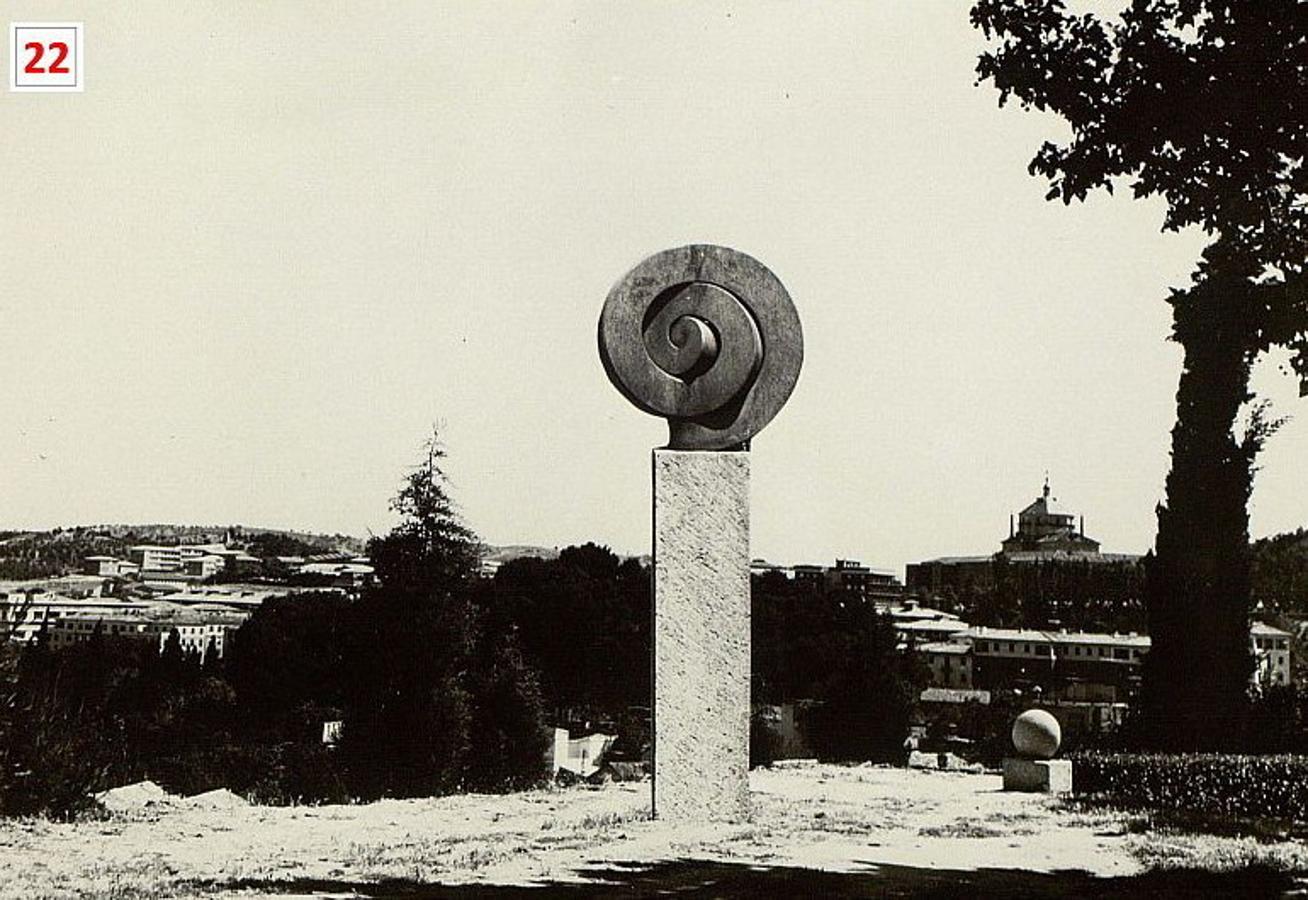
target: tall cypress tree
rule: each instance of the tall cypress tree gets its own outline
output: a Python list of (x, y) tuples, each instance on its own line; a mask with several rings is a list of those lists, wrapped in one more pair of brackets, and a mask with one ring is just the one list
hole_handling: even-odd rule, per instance
[(1146, 564), (1146, 596), (1153, 647), (1145, 665), (1144, 720), (1156, 745), (1179, 749), (1220, 748), (1239, 741), (1247, 707), (1250, 576), (1247, 509), (1255, 457), (1275, 427), (1256, 405), (1243, 432), (1236, 433), (1238, 418), (1251, 398), (1249, 369), (1259, 354), (1277, 346), (1291, 349), (1293, 367), (1308, 394), (1308, 169), (1308, 5), (1290, 0), (1134, 0), (1115, 18), (1069, 12), (1061, 0), (977, 0), (971, 18), (993, 44), (979, 59), (977, 74), (1000, 90), (1000, 104), (1014, 97), (1025, 107), (1056, 113), (1072, 127), (1070, 141), (1042, 145), (1029, 168), (1049, 181), (1048, 198), (1069, 201), (1128, 183), (1135, 197), (1161, 196), (1166, 202), (1165, 230), (1200, 226), (1212, 239), (1188, 286), (1172, 291), (1173, 338), (1184, 350), (1165, 504), (1159, 506), (1156, 550)]

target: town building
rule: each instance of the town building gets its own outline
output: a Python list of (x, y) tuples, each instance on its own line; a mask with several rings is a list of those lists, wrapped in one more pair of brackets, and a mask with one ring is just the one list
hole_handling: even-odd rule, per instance
[[(221, 543), (167, 546), (147, 544), (133, 546), (129, 550), (130, 562), (135, 565), (143, 580), (150, 579), (166, 583), (176, 575), (176, 580), (200, 580), (221, 573), (237, 577), (258, 571), (262, 561), (242, 550), (230, 548)], [(85, 561), (89, 565), (94, 557)]]
[(1251, 637), (1255, 659), (1255, 679), (1259, 684), (1284, 686), (1292, 683), (1290, 637), (1289, 633), (1260, 622), (1254, 622), (1251, 626)]
[(970, 626), (957, 615), (922, 605), (912, 600), (882, 605), (882, 610), (891, 620), (901, 649), (935, 642), (950, 641), (954, 636), (967, 631)]
[(112, 577), (123, 577), (135, 574), (139, 571), (139, 566), (132, 562), (108, 555), (94, 555), (86, 557), (83, 561), (83, 571), (85, 575), (105, 578)]
[(598, 769), (605, 755), (617, 740), (617, 735), (594, 732), (577, 737), (572, 737), (568, 729), (555, 727), (550, 755), (552, 774), (556, 775), (562, 770), (567, 770), (579, 776), (584, 777), (591, 775)]
[(180, 570), (182, 561), (181, 547), (175, 546), (167, 546), (144, 544), (132, 546), (128, 551), (130, 560), (142, 571), (167, 572)]
[(207, 661), (211, 652), (221, 659), (230, 645), (233, 634), (239, 628), (242, 621), (203, 619), (176, 622), (159, 636), (159, 648), (162, 653), (175, 633), (178, 637), (183, 654), (198, 656), (202, 662)]
[[(207, 620), (236, 615), (242, 620), (271, 598), (288, 596), (294, 590), (292, 586), (236, 583), (209, 585), (192, 584), (186, 581), (158, 583), (153, 592), (144, 589), (149, 585), (142, 581), (134, 589), (131, 596), (110, 595), (104, 587), (115, 582), (111, 579), (66, 576), (52, 579), (0, 582), (0, 638), (25, 643), (35, 640), (43, 628), (51, 630), (64, 619), (85, 623), (100, 620), (117, 623), (124, 634), (130, 633), (126, 625), (142, 616), (179, 616)], [(68, 631), (89, 633), (92, 629), (77, 627)]]
[(753, 559), (750, 564), (751, 575), (779, 574), (816, 593), (840, 592), (853, 594), (865, 598), (890, 601), (901, 599), (903, 592), (903, 586), (891, 571), (870, 568), (857, 560), (847, 559), (836, 559), (834, 567), (814, 564), (799, 564), (788, 566), (774, 564), (762, 559)]
[(1017, 529), (1010, 515), (1010, 536), (1001, 543), (1001, 552), (1008, 554), (1019, 552), (1034, 552), (1099, 553), (1100, 543), (1085, 536), (1084, 532), (1084, 517), (1081, 518), (1080, 529), (1075, 525), (1074, 516), (1053, 510), (1050, 504), (1050, 486), (1046, 478), (1041, 495), (1017, 515)]
[(188, 579), (204, 580), (223, 572), (226, 567), (226, 562), (223, 556), (216, 554), (204, 554), (187, 557), (183, 562), (182, 569)]
[(47, 628), (50, 647), (57, 650), (89, 641), (97, 633), (106, 638), (141, 640), (152, 643), (157, 643), (164, 626), (160, 623), (146, 618), (141, 610), (134, 614), (117, 611), (89, 611), (84, 610), (71, 613), (53, 621)]
[(48, 629), (51, 649), (60, 649), (89, 641), (97, 634), (104, 638), (138, 640), (156, 645), (161, 653), (176, 634), (183, 653), (207, 660), (211, 652), (221, 658), (230, 644), (231, 636), (247, 617), (240, 614), (191, 611), (181, 615), (153, 603), (145, 609), (131, 613), (117, 612), (112, 613), (83, 611), (65, 616), (55, 621)]
[(295, 589), (288, 586), (234, 583), (205, 585), (185, 584), (176, 589), (161, 593), (155, 598), (156, 602), (170, 603), (179, 606), (228, 609), (250, 613), (269, 600), (287, 596)]
[(797, 585), (803, 585), (816, 593), (821, 591), (825, 584), (825, 571), (823, 566), (812, 564), (796, 564), (790, 568), (790, 576)]
[(1054, 509), (1047, 478), (1041, 494), (1014, 517), (1010, 515), (1009, 536), (1001, 541), (1000, 550), (990, 555), (962, 556), (944, 556), (906, 566), (905, 583), (907, 591), (938, 595), (950, 591), (960, 595), (971, 588), (986, 589), (995, 585), (996, 567), (1004, 564), (1022, 566), (1059, 563), (1078, 563), (1092, 565), (1138, 565), (1140, 558), (1137, 554), (1101, 553), (1100, 543), (1085, 534), (1083, 515), (1078, 524), (1075, 516)]
[(350, 591), (357, 590), (372, 584), (375, 579), (375, 568), (364, 558), (352, 561), (308, 562), (300, 567), (299, 574), (309, 576), (331, 577), (331, 586)]
[(930, 673), (930, 683), (933, 687), (971, 691), (974, 686), (972, 667), (972, 649), (966, 642), (950, 641), (936, 641), (915, 645), (915, 652), (924, 660)]
[(1132, 633), (1116, 634), (975, 627), (965, 633), (973, 649), (975, 677), (978, 685), (991, 690), (1006, 685), (1020, 689), (1038, 686), (1045, 692), (1053, 691), (1059, 698), (1074, 701), (1125, 702), (1138, 686), (1141, 665), (1150, 645), (1149, 637)]
[(29, 644), (38, 637), (43, 629), (47, 629), (63, 619), (79, 615), (110, 616), (143, 611), (149, 603), (99, 594), (78, 597), (41, 590), (11, 590), (0, 588), (0, 640), (7, 634), (10, 641)]
[[(982, 627), (947, 619), (896, 622), (897, 631), (928, 666), (933, 687), (956, 689), (1012, 689), (1042, 693), (1044, 698), (1077, 703), (1125, 703), (1138, 689), (1142, 664), (1152, 643), (1147, 635), (1132, 633), (1101, 633)], [(1290, 634), (1261, 622), (1251, 625), (1250, 645), (1256, 664), (1252, 679), (1255, 684), (1281, 686), (1292, 684)], [(935, 623), (930, 631), (919, 626)]]

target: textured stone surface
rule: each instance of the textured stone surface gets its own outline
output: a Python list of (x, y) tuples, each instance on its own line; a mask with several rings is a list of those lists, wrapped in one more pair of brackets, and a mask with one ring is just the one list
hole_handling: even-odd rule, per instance
[(1011, 757), (1003, 759), (1003, 789), (1009, 791), (1057, 793), (1071, 793), (1073, 784), (1073, 769), (1071, 760), (1035, 760)]
[(1057, 719), (1050, 713), (1044, 710), (1033, 709), (1023, 712), (1015, 721), (1011, 733), (1012, 743), (1018, 755), (1031, 759), (1050, 759), (1056, 754), (1061, 744), (1061, 728)]
[(748, 816), (748, 754), (750, 699), (749, 453), (658, 450), (654, 451), (654, 622), (653, 806), (656, 817), (673, 821), (740, 820)]
[(637, 408), (668, 418), (672, 449), (741, 449), (778, 413), (796, 385), (803, 358), (802, 328), (791, 299), (778, 278), (763, 264), (744, 253), (716, 245), (691, 245), (655, 253), (637, 265), (610, 291), (601, 313), (598, 331), (600, 356), (610, 380)]

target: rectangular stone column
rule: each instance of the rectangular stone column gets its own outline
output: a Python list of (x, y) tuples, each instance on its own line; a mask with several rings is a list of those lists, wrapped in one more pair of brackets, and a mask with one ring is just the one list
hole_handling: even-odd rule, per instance
[(653, 453), (654, 520), (653, 675), (653, 809), (655, 817), (672, 821), (739, 820), (748, 817), (750, 684), (749, 452), (659, 450)]

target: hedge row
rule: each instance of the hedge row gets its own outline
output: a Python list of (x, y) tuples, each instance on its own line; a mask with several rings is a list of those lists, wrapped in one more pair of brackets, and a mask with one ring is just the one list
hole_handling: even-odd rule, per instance
[(1074, 756), (1074, 788), (1076, 795), (1091, 796), (1126, 807), (1247, 818), (1271, 818), (1308, 822), (1308, 756), (1299, 755), (1139, 754), (1087, 752)]

